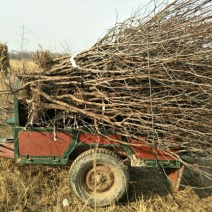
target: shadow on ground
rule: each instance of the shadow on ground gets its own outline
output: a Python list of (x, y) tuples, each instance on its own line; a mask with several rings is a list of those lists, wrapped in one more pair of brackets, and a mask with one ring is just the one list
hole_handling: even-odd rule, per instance
[[(185, 168), (181, 182), (181, 185), (178, 193), (172, 193), (171, 189), (167, 179), (163, 172), (160, 168), (142, 168), (144, 167), (139, 168), (131, 167), (130, 170), (130, 181), (128, 193), (128, 196), (124, 198), (122, 203), (130, 201), (130, 202), (135, 201), (142, 197), (144, 200), (148, 200), (153, 196), (158, 196), (165, 197), (170, 194), (175, 198), (175, 196), (180, 194), (184, 190), (188, 188), (192, 188), (192, 195), (197, 195), (200, 199), (208, 197), (212, 195), (212, 182), (201, 173), (192, 171), (191, 169)], [(202, 167), (210, 167), (205, 171), (210, 172), (211, 162), (206, 164), (204, 160), (199, 160), (198, 165)]]

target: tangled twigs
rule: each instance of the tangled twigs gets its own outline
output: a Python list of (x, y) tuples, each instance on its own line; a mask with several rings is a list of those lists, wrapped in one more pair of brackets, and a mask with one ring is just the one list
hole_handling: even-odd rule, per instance
[(98, 42), (91, 48), (79, 54), (74, 58), (77, 67), (73, 67), (68, 56), (52, 59), (52, 67), (39, 74), (18, 76), (24, 81), (20, 89), (26, 91), (23, 100), (27, 99), (26, 103), (28, 108), (29, 122), (37, 126), (68, 128), (75, 127), (82, 128), (86, 127), (95, 132), (102, 130), (112, 130), (126, 137), (145, 135), (149, 142), (155, 141), (158, 145), (169, 148), (172, 144), (170, 140), (177, 139), (182, 141), (182, 145), (186, 146), (189, 151), (206, 151), (211, 154), (212, 132), (212, 47), (211, 45), (212, 31), (211, 0), (194, 0), (182, 1), (176, 0), (155, 14), (150, 14), (143, 18), (136, 16), (130, 18), (122, 23), (118, 23)]

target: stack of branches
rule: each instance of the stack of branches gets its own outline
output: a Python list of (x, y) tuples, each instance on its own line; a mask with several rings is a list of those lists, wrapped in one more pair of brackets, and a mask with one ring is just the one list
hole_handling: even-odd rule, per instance
[(141, 17), (137, 14), (122, 23), (118, 23), (100, 40), (91, 48), (80, 53), (71, 59), (67, 56), (54, 59), (54, 66), (40, 74), (19, 76), (22, 80), (22, 85), (19, 90), (24, 90), (23, 97), (26, 101), (28, 109), (28, 124), (47, 127), (56, 126), (66, 128), (76, 127), (80, 128), (89, 127), (92, 132), (100, 133), (109, 129), (124, 136), (137, 138), (144, 134), (149, 142), (165, 147), (170, 147), (173, 139), (180, 140), (182, 145), (186, 145), (190, 151), (206, 151), (211, 152), (212, 130), (212, 32), (211, 0), (191, 0), (185, 1), (177, 0), (161, 9), (156, 8), (146, 16)]

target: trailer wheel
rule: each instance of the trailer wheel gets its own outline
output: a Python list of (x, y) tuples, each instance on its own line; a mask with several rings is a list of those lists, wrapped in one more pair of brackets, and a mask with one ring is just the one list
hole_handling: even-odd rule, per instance
[(84, 203), (94, 207), (101, 207), (109, 205), (117, 201), (125, 195), (128, 187), (129, 178), (128, 167), (124, 165), (123, 161), (113, 152), (106, 149), (98, 149), (96, 150), (92, 149), (83, 153), (76, 158), (72, 165), (70, 169), (69, 178), (69, 184), (72, 191), (76, 197), (80, 199)]

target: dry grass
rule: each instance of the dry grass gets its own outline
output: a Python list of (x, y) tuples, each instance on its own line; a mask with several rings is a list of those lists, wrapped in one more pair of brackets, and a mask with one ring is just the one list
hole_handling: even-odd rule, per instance
[(19, 71), (23, 69), (23, 67), (28, 70), (34, 70), (39, 69), (38, 65), (34, 63), (36, 62), (32, 61), (20, 61), (12, 59), (10, 60), (10, 64), (11, 66), (13, 71), (18, 72), (16, 71), (21, 72)]
[[(128, 211), (138, 212), (165, 211), (199, 211), (211, 211), (212, 207), (212, 198), (208, 191), (196, 191), (190, 188), (183, 189), (175, 195), (171, 195), (164, 176), (159, 173), (157, 169), (131, 169), (131, 177), (129, 193), (127, 197), (118, 204), (103, 208), (92, 208), (81, 203), (72, 195), (68, 186), (68, 172), (70, 165), (63, 167), (59, 167), (40, 165), (23, 165), (15, 164), (11, 161), (6, 159), (1, 159), (0, 162), (0, 211), (15, 211), (19, 212), (24, 211), (72, 211), (92, 211), (103, 212), (115, 211), (119, 212)], [(69, 206), (64, 208), (62, 204), (63, 198), (67, 198), (70, 204)]]
[[(12, 99), (7, 95), (1, 95), (1, 92), (0, 95), (0, 103), (1, 101), (0, 110), (0, 137), (6, 137), (11, 135), (11, 130), (9, 126), (5, 126), (5, 124), (6, 120), (10, 118), (9, 115), (6, 110), (5, 107), (7, 107), (9, 100), (10, 99)], [(4, 83), (5, 79), (4, 79), (2, 74), (0, 71), (0, 92), (7, 89)]]

